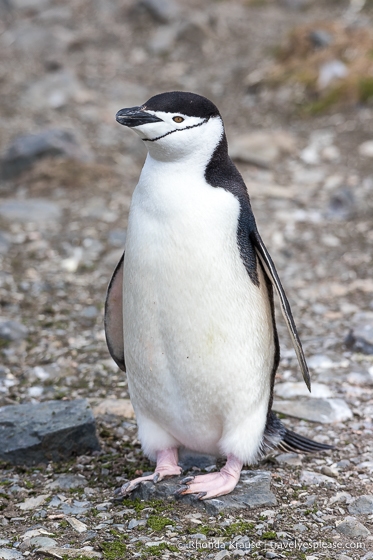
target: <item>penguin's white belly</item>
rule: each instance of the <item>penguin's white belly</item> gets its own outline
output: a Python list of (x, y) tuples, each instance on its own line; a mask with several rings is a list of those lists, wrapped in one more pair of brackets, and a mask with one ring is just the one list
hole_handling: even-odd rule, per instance
[(139, 432), (145, 451), (152, 457), (159, 446), (175, 444), (210, 453), (234, 453), (247, 462), (255, 457), (265, 425), (270, 389), (270, 378), (274, 360), (274, 334), (269, 300), (262, 270), (258, 267), (260, 286), (255, 286), (244, 267), (237, 243), (237, 225), (240, 208), (238, 200), (225, 190), (209, 186), (203, 181), (187, 185), (175, 179), (174, 184), (152, 185), (145, 180), (136, 187), (131, 206), (124, 263), (124, 296), (123, 300), (124, 350), (131, 396), (139, 424)]

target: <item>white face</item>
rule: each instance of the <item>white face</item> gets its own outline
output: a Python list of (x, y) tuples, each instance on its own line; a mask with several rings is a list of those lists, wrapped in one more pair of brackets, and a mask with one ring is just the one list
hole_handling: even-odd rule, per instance
[(151, 156), (155, 159), (163, 161), (174, 161), (187, 159), (193, 155), (194, 162), (197, 153), (199, 160), (208, 162), (215, 148), (218, 144), (223, 134), (224, 130), (223, 124), (221, 118), (217, 116), (206, 119), (199, 117), (193, 117), (185, 115), (181, 113), (171, 113), (159, 111), (144, 110), (144, 112), (158, 117), (161, 121), (142, 124), (131, 128), (138, 133), (141, 138), (144, 142)]

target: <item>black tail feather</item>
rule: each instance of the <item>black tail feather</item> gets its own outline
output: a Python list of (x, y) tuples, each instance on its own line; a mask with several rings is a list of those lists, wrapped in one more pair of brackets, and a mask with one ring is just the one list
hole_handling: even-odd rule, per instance
[(330, 445), (317, 442), (294, 432), (286, 428), (273, 411), (272, 410), (268, 416), (266, 428), (263, 438), (262, 445), (260, 452), (262, 457), (263, 457), (269, 452), (276, 448), (282, 449), (283, 451), (301, 453), (315, 453), (327, 450), (334, 449), (334, 447)]
[(278, 447), (282, 447), (288, 451), (308, 453), (313, 453), (322, 451), (327, 450), (334, 449), (334, 447), (330, 445), (318, 442), (312, 440), (285, 428), (285, 433), (281, 442)]

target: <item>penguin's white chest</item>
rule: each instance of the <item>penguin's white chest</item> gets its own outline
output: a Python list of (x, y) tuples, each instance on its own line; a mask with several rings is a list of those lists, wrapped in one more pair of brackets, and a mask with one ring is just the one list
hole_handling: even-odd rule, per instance
[(260, 287), (252, 283), (242, 261), (237, 243), (237, 226), (240, 209), (238, 200), (228, 191), (208, 185), (203, 178), (169, 174), (143, 172), (133, 196), (130, 213), (124, 263), (124, 296), (123, 301), (124, 347), (131, 396), (139, 422), (146, 419), (168, 433), (180, 444), (200, 451), (225, 452), (225, 440), (236, 437), (233, 433), (237, 424), (257, 423), (254, 440), (260, 439), (264, 427), (270, 388), (270, 378), (274, 357), (274, 336), (270, 306), (263, 273), (258, 268)]

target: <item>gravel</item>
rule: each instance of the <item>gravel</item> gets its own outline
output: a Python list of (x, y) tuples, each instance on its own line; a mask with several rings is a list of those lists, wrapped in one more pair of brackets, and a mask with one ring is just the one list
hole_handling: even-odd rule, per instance
[[(1, 33), (0, 128), (1, 159), (13, 143), (27, 135), (44, 134), (47, 130), (72, 130), (78, 148), (73, 153), (36, 152), (21, 174), (0, 178), (0, 303), (2, 321), (12, 321), (26, 329), (18, 339), (0, 338), (0, 408), (37, 406), (54, 400), (62, 404), (86, 398), (94, 413), (100, 451), (78, 449), (70, 457), (31, 465), (13, 465), (5, 458), (0, 465), (0, 557), (235, 558), (234, 539), (249, 538), (252, 546), (249, 556), (368, 559), (373, 551), (371, 514), (362, 497), (373, 495), (372, 357), (342, 343), (350, 331), (370, 344), (373, 280), (371, 275), (373, 195), (371, 145), (373, 112), (370, 104), (328, 110), (325, 114), (304, 117), (302, 113), (302, 87), (284, 83), (274, 88), (262, 78), (273, 63), (275, 51), (292, 29), (313, 21), (315, 55), (323, 57), (322, 22), (341, 22), (346, 4), (312, 0), (266, 0), (263, 2), (135, 2), (66, 0), (62, 5), (43, 0), (0, 1), (1, 18), (7, 23)], [(311, 398), (301, 389), (302, 379), (277, 303), (278, 331), (282, 343), (276, 402), (281, 406), (281, 418), (288, 428), (336, 448), (320, 454), (282, 457), (274, 453), (242, 475), (241, 496), (248, 495), (250, 508), (242, 500), (233, 507), (233, 496), (204, 504), (175, 498), (161, 489), (176, 482), (143, 485), (147, 498), (112, 500), (115, 488), (154, 468), (140, 450), (126, 379), (107, 354), (102, 318), (104, 298), (110, 275), (124, 248), (130, 199), (146, 154), (140, 140), (115, 123), (115, 111), (137, 105), (159, 91), (190, 90), (206, 95), (217, 104), (224, 118), (231, 149), (235, 139), (260, 132), (273, 149), (277, 132), (293, 140), (293, 147), (284, 150), (277, 144), (262, 168), (241, 160), (237, 164), (247, 184), (259, 230), (274, 260), (294, 313), (315, 389)], [(185, 472), (210, 472), (222, 466), (221, 459), (187, 453), (182, 458)], [(36, 537), (54, 539), (56, 546), (38, 551), (23, 542)], [(372, 7), (367, 3), (360, 15), (372, 27)], [(307, 544), (325, 543), (334, 547), (326, 550), (305, 548)], [(250, 490), (244, 486), (243, 478), (260, 476)], [(203, 544), (217, 547), (208, 550), (189, 547)], [(302, 546), (289, 553), (288, 543)], [(337, 414), (331, 403), (340, 402)]]

